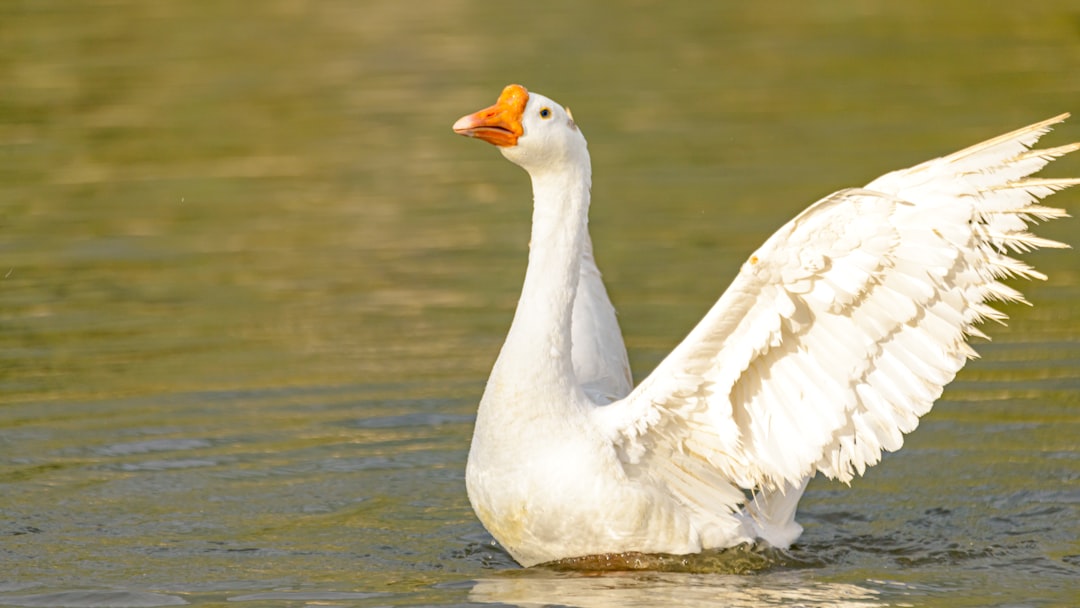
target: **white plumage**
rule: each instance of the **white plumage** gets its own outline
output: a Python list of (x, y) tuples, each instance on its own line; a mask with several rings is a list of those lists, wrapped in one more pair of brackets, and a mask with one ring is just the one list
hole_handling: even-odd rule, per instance
[(1029, 178), (1056, 157), (1080, 149), (1080, 143), (1042, 150), (1029, 149), (1062, 115), (829, 196), (808, 207), (751, 254), (729, 288), (695, 328), (649, 376), (633, 389), (619, 327), (593, 258), (587, 225), (591, 168), (585, 140), (566, 110), (549, 99), (511, 84), (493, 107), (462, 118), (453, 126), (457, 132), (489, 141), (530, 173), (535, 195), (529, 263), (517, 312), (480, 404), (466, 473), (470, 501), (487, 530), (524, 566), (575, 556), (631, 551), (679, 554), (761, 540), (785, 548), (802, 532), (793, 515), (806, 484), (817, 472), (847, 482), (880, 460), (882, 452), (896, 450), (974, 351), (967, 342), (981, 320), (1005, 318), (986, 302), (1024, 298), (999, 280), (1006, 277), (1046, 278), (1009, 254), (1065, 245), (1028, 234), (1027, 222), (1065, 216), (1063, 211), (1037, 205), (1038, 200), (1080, 180)]

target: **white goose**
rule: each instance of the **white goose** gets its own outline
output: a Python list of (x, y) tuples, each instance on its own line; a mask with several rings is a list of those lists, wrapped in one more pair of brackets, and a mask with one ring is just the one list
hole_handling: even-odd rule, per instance
[(1041, 150), (1028, 148), (1067, 113), (914, 167), (886, 174), (862, 188), (842, 190), (815, 203), (775, 233), (747, 259), (732, 284), (687, 338), (634, 389), (618, 324), (595, 263), (587, 225), (591, 171), (586, 142), (567, 109), (541, 95), (510, 84), (493, 106), (457, 120), (453, 131), (491, 143), (532, 177), (534, 207), (528, 267), (516, 313), (479, 406), (466, 472), (468, 496), (482, 524), (524, 566), (570, 557), (627, 552), (686, 554), (760, 540), (786, 549), (802, 532), (793, 515), (806, 484), (816, 472), (846, 482), (880, 460), (882, 450), (896, 450), (974, 351), (965, 342), (982, 319), (1002, 320), (1004, 315), (986, 305), (989, 300), (1022, 300), (1021, 294), (997, 280), (1009, 276), (1045, 279), (1042, 274), (1006, 253), (1065, 245), (1028, 234), (1025, 222), (1066, 216), (1063, 211), (1037, 205), (1037, 200), (1080, 180), (1028, 178), (1055, 158), (1080, 148), (1080, 143)]

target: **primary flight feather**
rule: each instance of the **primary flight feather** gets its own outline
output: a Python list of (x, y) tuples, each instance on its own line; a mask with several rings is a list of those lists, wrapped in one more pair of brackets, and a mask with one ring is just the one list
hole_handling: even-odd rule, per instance
[(1039, 150), (1030, 147), (1067, 113), (821, 199), (781, 228), (747, 259), (730, 287), (687, 337), (636, 388), (632, 384), (626, 352), (614, 312), (594, 260), (587, 225), (592, 170), (585, 140), (566, 108), (543, 96), (510, 84), (493, 106), (457, 120), (453, 131), (491, 143), (531, 176), (534, 199), (529, 261), (517, 310), (480, 404), (466, 471), (469, 498), (484, 527), (523, 565), (589, 555), (629, 552), (683, 554), (761, 540), (785, 549), (802, 533), (793, 516), (806, 484), (817, 472), (847, 482), (880, 460), (882, 452), (896, 450), (974, 351), (967, 342), (981, 320), (1005, 318), (986, 302), (1023, 300), (1022, 294), (1000, 282), (1005, 277), (1046, 278), (1013, 255), (1036, 248), (1066, 246), (1028, 233), (1027, 223), (1065, 216), (1062, 210), (1037, 205), (1039, 200), (1080, 180), (1030, 178), (1052, 160), (1080, 148), (1080, 143)]

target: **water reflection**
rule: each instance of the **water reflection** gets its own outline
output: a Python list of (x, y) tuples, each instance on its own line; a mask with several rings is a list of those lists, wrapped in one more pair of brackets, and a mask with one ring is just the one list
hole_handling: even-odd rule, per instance
[(475, 602), (511, 604), (525, 608), (560, 605), (584, 608), (682, 607), (723, 606), (731, 608), (757, 608), (764, 605), (796, 605), (808, 607), (859, 608), (886, 606), (879, 591), (855, 585), (804, 580), (796, 574), (764, 578), (751, 576), (662, 573), (596, 577), (529, 571), (523, 575), (510, 575), (478, 579), (468, 598)]
[(7, 605), (30, 608), (56, 608), (76, 606), (82, 608), (154, 608), (168, 606), (188, 605), (187, 601), (178, 596), (156, 593), (121, 590), (79, 590), (23, 595), (0, 596), (0, 601)]

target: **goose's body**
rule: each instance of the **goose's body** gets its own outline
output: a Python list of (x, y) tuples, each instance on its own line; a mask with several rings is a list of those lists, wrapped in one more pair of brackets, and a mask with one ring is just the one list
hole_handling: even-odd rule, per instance
[(750, 256), (730, 287), (688, 337), (637, 387), (633, 387), (618, 323), (595, 264), (587, 228), (591, 166), (585, 140), (565, 108), (547, 98), (510, 84), (494, 106), (458, 120), (454, 131), (493, 143), (533, 178), (534, 210), (528, 267), (517, 311), (480, 403), (466, 474), (469, 498), (484, 527), (523, 565), (594, 554), (632, 552), (683, 554), (759, 540), (785, 548), (802, 532), (793, 516), (807, 481), (818, 472), (847, 482), (878, 461), (883, 450), (896, 450), (973, 352), (966, 342), (980, 320), (1004, 318), (984, 302), (1022, 298), (997, 280), (1005, 276), (1044, 277), (1006, 253), (1061, 244), (1027, 234), (1026, 221), (1064, 216), (1062, 211), (1035, 205), (1039, 199), (1080, 180), (1028, 178), (1054, 158), (1080, 148), (1079, 144), (1032, 152), (1028, 147), (1066, 114), (926, 163), (882, 176), (861, 189), (842, 190), (814, 204), (774, 234)]

